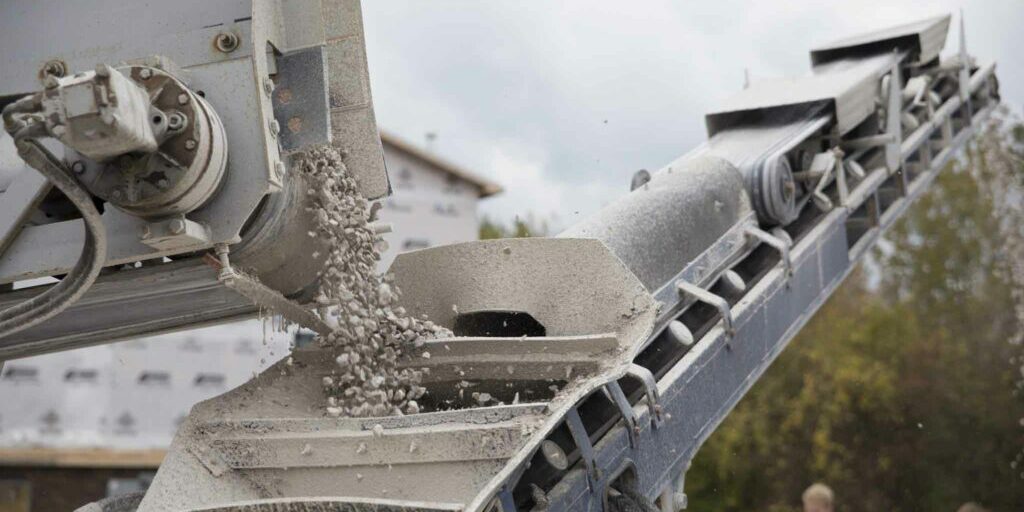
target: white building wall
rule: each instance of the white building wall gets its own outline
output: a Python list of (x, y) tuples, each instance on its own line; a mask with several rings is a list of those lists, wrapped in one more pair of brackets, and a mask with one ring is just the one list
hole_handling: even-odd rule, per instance
[(385, 157), (393, 190), (393, 195), (384, 200), (380, 216), (382, 220), (392, 223), (394, 229), (392, 233), (384, 236), (390, 247), (382, 257), (382, 268), (386, 268), (398, 253), (427, 247), (478, 239), (478, 216), (477, 212), (478, 190), (475, 186), (437, 169), (418, 159), (396, 150), (390, 146), (385, 146)]
[[(178, 425), (194, 403), (212, 397), (244, 383), (255, 373), (288, 354), (291, 336), (266, 328), (262, 322), (256, 320), (88, 348), (8, 362), (0, 378), (0, 448), (38, 446), (56, 448), (101, 447), (115, 449), (150, 449), (168, 446)], [(385, 201), (379, 217), (394, 226), (393, 233), (384, 235), (390, 246), (381, 260), (384, 270), (400, 251), (470, 240), (478, 238), (477, 187), (390, 147), (385, 145), (385, 158), (395, 193)]]

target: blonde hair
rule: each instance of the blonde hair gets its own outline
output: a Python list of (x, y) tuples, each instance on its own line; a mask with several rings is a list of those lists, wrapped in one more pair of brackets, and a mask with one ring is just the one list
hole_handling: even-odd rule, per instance
[(830, 507), (833, 506), (834, 500), (834, 493), (829, 487), (821, 483), (814, 483), (805, 490), (802, 496), (803, 503), (812, 502), (824, 503)]

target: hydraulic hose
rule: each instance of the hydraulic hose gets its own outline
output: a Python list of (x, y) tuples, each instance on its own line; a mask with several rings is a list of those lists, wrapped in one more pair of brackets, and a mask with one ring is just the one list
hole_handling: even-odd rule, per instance
[(15, 117), (18, 113), (32, 116), (38, 107), (38, 95), (32, 95), (9, 105), (2, 111), (5, 128), (13, 137), (20, 157), (30, 166), (42, 174), (70, 200), (81, 213), (85, 229), (85, 242), (78, 262), (60, 282), (38, 295), (0, 312), (0, 339), (40, 323), (56, 315), (81, 298), (95, 281), (106, 259), (107, 249), (106, 233), (100, 214), (93, 203), (92, 196), (85, 190), (66, 166), (43, 146), (36, 138), (46, 135), (44, 125), (37, 119), (34, 123), (28, 124)]

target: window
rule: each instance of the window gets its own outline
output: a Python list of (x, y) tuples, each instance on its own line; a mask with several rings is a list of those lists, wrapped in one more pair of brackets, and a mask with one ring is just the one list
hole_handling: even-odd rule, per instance
[(38, 368), (20, 365), (10, 365), (5, 368), (3, 375), (4, 381), (23, 382), (38, 382)]
[(200, 373), (195, 377), (194, 381), (195, 387), (214, 387), (218, 388), (223, 386), (226, 380), (224, 374), (212, 373)]
[(64, 381), (71, 383), (95, 383), (98, 379), (98, 371), (95, 369), (79, 369), (73, 368), (66, 371), (64, 375)]
[(430, 243), (429, 240), (423, 239), (406, 239), (403, 243), (402, 248), (406, 250), (420, 249), (430, 247)]
[(170, 384), (170, 375), (168, 372), (160, 371), (147, 371), (140, 374), (138, 381), (140, 384), (150, 386), (166, 386)]
[(458, 217), (459, 214), (457, 209), (453, 203), (434, 203), (434, 212), (440, 215), (450, 217)]

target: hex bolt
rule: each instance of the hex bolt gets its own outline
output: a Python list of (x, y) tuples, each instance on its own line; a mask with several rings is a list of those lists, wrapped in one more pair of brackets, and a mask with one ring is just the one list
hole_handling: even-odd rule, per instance
[(193, 139), (189, 139), (185, 141), (185, 148), (188, 150), (193, 150), (196, 148), (197, 144), (195, 140)]
[(265, 93), (268, 95), (271, 95), (275, 87), (274, 83), (269, 77), (264, 79), (263, 84)]
[(179, 112), (175, 112), (169, 116), (167, 125), (169, 130), (175, 131), (183, 129), (187, 123), (187, 119), (184, 115)]
[(214, 40), (215, 47), (220, 51), (224, 53), (230, 53), (239, 47), (239, 39), (234, 33), (224, 32), (217, 35)]
[(179, 105), (185, 105), (189, 103), (190, 99), (188, 94), (184, 93), (180, 93), (177, 97), (177, 101)]
[(84, 173), (86, 168), (84, 162), (79, 160), (72, 163), (71, 166), (71, 170), (76, 174), (80, 175)]
[(168, 223), (168, 227), (171, 234), (175, 235), (179, 235), (184, 233), (186, 227), (184, 219), (173, 219)]
[(280, 131), (280, 125), (276, 119), (272, 119), (269, 123), (269, 129), (272, 137), (276, 138)]
[(152, 71), (148, 68), (142, 68), (139, 73), (140, 78), (144, 80), (149, 80), (152, 76)]

